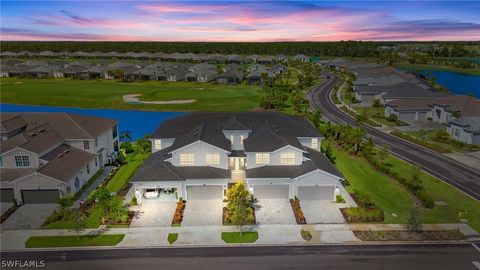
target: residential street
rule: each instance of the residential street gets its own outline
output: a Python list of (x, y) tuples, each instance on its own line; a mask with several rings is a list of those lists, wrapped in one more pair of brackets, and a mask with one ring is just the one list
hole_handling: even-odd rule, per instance
[[(388, 145), (391, 152), (400, 158), (409, 162), (419, 164), (427, 172), (452, 185), (475, 198), (480, 200), (480, 172), (469, 167), (461, 164), (440, 154), (416, 145), (382, 132), (374, 128), (362, 124), (361, 126), (367, 131), (368, 136), (372, 137), (376, 145)], [(337, 107), (331, 100), (329, 96), (333, 87), (339, 80), (338, 76), (329, 73), (330, 78), (316, 86), (307, 96), (313, 109), (322, 109), (322, 116), (335, 123), (348, 123), (354, 126), (358, 126), (357, 122)]]
[(190, 248), (114, 249), (72, 250), (68, 251), (6, 252), (2, 254), (2, 262), (10, 260), (45, 260), (45, 269), (140, 269), (269, 269), (342, 269), (457, 269), (478, 269), (478, 262), (480, 258), (480, 251), (474, 246), (470, 244), (416, 244), (400, 245), (354, 245), (344, 246), (340, 245), (324, 246), (294, 246), (290, 247), (282, 246), (232, 247)]

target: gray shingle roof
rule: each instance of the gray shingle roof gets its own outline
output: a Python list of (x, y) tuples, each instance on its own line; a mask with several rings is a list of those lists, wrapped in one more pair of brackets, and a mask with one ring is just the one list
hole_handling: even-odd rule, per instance
[(466, 131), (468, 131), (472, 133), (480, 133), (480, 116), (476, 116), (474, 117), (462, 117), (449, 122), (449, 124), (452, 124), (463, 127)]

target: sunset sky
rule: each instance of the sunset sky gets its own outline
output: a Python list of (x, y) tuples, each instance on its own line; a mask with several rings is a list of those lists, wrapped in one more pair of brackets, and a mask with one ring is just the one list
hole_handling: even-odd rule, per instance
[(218, 1), (173, 2), (161, 1), (55, 1), (51, 2), (39, 1), (5, 1), (1, 0), (1, 40), (70, 40), (93, 41), (323, 41), (358, 40), (480, 40), (480, 1), (457, 2), (437, 1), (374, 1), (370, 2), (356, 1)]

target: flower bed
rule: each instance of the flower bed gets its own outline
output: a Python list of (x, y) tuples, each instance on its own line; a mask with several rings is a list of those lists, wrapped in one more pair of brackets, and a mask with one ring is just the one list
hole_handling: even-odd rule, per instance
[(383, 211), (377, 208), (352, 207), (348, 207), (350, 208), (341, 208), (340, 210), (344, 218), (347, 222), (348, 223), (359, 223), (372, 222), (379, 223), (384, 221), (385, 217)]
[(304, 215), (301, 209), (299, 200), (296, 198), (294, 199), (290, 199), (290, 202), (297, 224), (305, 224), (307, 223)]
[(133, 219), (135, 215), (135, 211), (128, 211), (128, 220), (127, 218), (126, 222), (115, 222), (111, 220), (105, 220), (103, 219), (101, 223), (104, 225), (114, 225), (112, 226), (122, 225), (129, 226), (133, 220)]
[(121, 190), (117, 192), (117, 195), (124, 197), (125, 197), (128, 192), (133, 185), (132, 183), (128, 183), (128, 184), (124, 186)]
[(186, 201), (184, 200), (178, 201), (172, 222), (172, 226), (181, 226), (181, 222), (183, 221), (183, 216), (186, 205)]
[[(222, 216), (222, 224), (225, 225), (234, 225), (231, 221), (230, 215), (229, 211), (227, 207), (223, 207)], [(255, 225), (256, 223), (256, 221), (255, 212), (253, 208), (250, 208), (250, 211), (247, 212), (252, 214), (247, 219), (248, 223), (244, 225)]]
[(434, 241), (457, 240), (462, 240), (466, 237), (458, 230), (442, 230), (426, 231), (422, 231), (418, 233), (410, 233), (407, 231), (401, 231), (385, 230), (383, 231), (353, 231), (355, 236), (363, 241)]

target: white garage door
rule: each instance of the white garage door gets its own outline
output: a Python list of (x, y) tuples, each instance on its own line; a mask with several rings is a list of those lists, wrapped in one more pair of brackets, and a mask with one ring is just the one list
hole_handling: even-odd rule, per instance
[(257, 199), (288, 199), (289, 197), (289, 186), (287, 185), (254, 185), (253, 188), (254, 195), (255, 195)]
[(302, 186), (298, 187), (298, 198), (301, 200), (329, 200), (329, 201), (333, 200), (333, 199), (335, 188), (334, 186)]
[(187, 186), (187, 199), (188, 201), (197, 200), (223, 200), (223, 186), (217, 185), (213, 185), (209, 186)]

